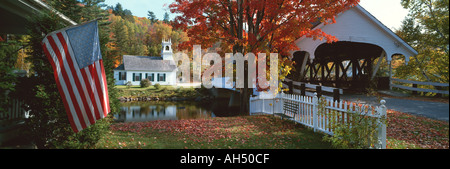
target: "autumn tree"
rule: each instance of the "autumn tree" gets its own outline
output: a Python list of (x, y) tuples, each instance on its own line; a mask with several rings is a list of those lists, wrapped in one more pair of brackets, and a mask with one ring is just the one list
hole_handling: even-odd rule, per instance
[(234, 52), (241, 52), (243, 53), (252, 52), (256, 53), (264, 51), (277, 52), (283, 55), (287, 55), (290, 50), (299, 50), (293, 41), (303, 36), (325, 39), (329, 42), (337, 40), (336, 38), (323, 32), (319, 29), (311, 30), (312, 22), (319, 20), (327, 24), (334, 23), (334, 19), (336, 15), (352, 6), (357, 4), (359, 0), (337, 0), (333, 1), (321, 0), (305, 0), (301, 1), (295, 0), (265, 0), (261, 1), (257, 0), (215, 0), (203, 1), (175, 0), (177, 1), (170, 5), (171, 12), (181, 14), (181, 16), (177, 16), (174, 20), (177, 27), (186, 30), (191, 40), (185, 43), (190, 47), (194, 44), (210, 47), (217, 42), (227, 43), (226, 47)]
[(449, 0), (402, 0), (402, 4), (404, 8), (409, 9), (410, 12), (403, 22), (402, 27), (395, 32), (419, 52), (419, 55), (413, 57), (407, 65), (402, 65), (395, 69), (395, 74), (398, 78), (411, 80), (432, 82), (449, 83)]
[[(192, 47), (192, 45), (200, 45), (205, 48), (210, 47), (217, 42), (221, 42), (222, 52), (233, 53), (239, 52), (245, 55), (246, 53), (251, 52), (256, 54), (262, 52), (278, 53), (282, 56), (288, 56), (290, 51), (295, 50), (299, 50), (294, 41), (303, 36), (319, 39), (326, 39), (329, 43), (338, 40), (333, 36), (329, 35), (319, 29), (311, 29), (313, 22), (318, 21), (328, 24), (334, 23), (336, 15), (357, 4), (359, 0), (264, 0), (209, 0), (205, 1), (201, 0), (175, 0), (169, 7), (172, 13), (182, 14), (174, 19), (174, 25), (187, 31), (190, 40), (179, 46), (187, 49)], [(248, 94), (244, 94), (247, 90), (244, 88), (241, 92), (241, 107), (247, 108)], [(287, 60), (280, 59), (280, 79), (290, 71), (283, 66)]]
[(148, 50), (148, 55), (151, 56), (160, 56), (160, 53), (162, 48), (161, 43), (163, 39), (167, 39), (170, 38), (173, 45), (173, 48), (172, 46), (174, 52), (178, 51), (178, 45), (182, 42), (187, 41), (187, 35), (184, 31), (176, 29), (175, 30), (172, 26), (165, 23), (161, 21), (158, 21), (151, 26), (151, 28), (146, 35), (145, 45), (146, 43)]
[(151, 27), (151, 22), (146, 18), (135, 18), (133, 22), (122, 18), (121, 16), (111, 15), (111, 33), (110, 31), (111, 40), (108, 44), (108, 46), (113, 52), (119, 62), (122, 60), (122, 55), (146, 55), (148, 52), (147, 46), (145, 44), (145, 37), (148, 31), (149, 27)]

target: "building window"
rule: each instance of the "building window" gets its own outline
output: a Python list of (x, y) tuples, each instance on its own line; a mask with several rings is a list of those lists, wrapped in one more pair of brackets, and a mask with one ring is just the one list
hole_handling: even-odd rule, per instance
[(119, 80), (126, 80), (126, 72), (119, 72)]
[(142, 79), (142, 73), (133, 73), (133, 81), (141, 81)]
[(154, 73), (146, 73), (146, 79), (148, 79), (148, 80), (153, 82), (154, 80)]
[(159, 74), (158, 72), (158, 81), (161, 82), (165, 82), (166, 80), (166, 74), (164, 73)]

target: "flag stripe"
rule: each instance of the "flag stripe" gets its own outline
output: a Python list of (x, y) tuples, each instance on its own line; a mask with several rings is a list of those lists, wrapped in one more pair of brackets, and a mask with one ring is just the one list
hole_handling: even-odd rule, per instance
[(93, 78), (93, 76), (91, 76), (91, 66), (94, 65), (93, 63), (92, 65), (88, 66), (85, 68), (84, 69), (87, 76), (90, 84), (91, 84), (91, 87), (94, 92), (93, 92), (99, 112), (98, 115), (102, 118), (104, 117), (103, 108), (101, 103), (102, 103), (100, 98), (101, 94), (100, 96), (98, 93), (97, 87)]
[[(96, 64), (93, 64), (89, 66), (89, 71), (90, 69), (91, 76), (94, 81), (96, 87), (97, 95), (100, 97), (104, 96), (103, 95), (102, 89), (101, 88), (100, 83), (98, 78), (94, 78), (97, 77), (98, 77), (97, 72), (95, 66), (96, 68)], [(104, 101), (102, 100), (100, 100), (101, 105), (102, 105), (103, 115), (104, 117), (107, 111), (106, 110), (106, 106)]]
[[(107, 88), (108, 89), (107, 83), (105, 70), (104, 69), (103, 61), (101, 58), (99, 61), (102, 72), (102, 78), (104, 85), (105, 90), (106, 88), (105, 93), (106, 91), (106, 96), (109, 96), (108, 92)], [(108, 113), (111, 112), (109, 102), (109, 97), (106, 97), (107, 109), (109, 110), (107, 111)]]
[[(99, 81), (102, 93), (103, 98), (107, 98), (104, 96), (106, 96), (106, 92), (107, 86), (105, 88), (105, 84), (106, 84), (103, 80), (104, 75), (102, 73), (102, 66), (100, 64), (101, 58), (100, 60), (95, 62), (96, 69), (98, 78), (97, 78)], [(109, 111), (108, 104), (106, 99), (103, 99), (105, 112), (104, 111), (105, 115), (104, 113), (105, 117)]]
[(67, 73), (65, 68), (67, 68), (62, 59), (62, 57), (52, 37), (53, 36), (47, 36), (48, 41), (51, 46), (57, 57), (61, 68), (61, 73), (62, 71), (64, 81), (67, 86), (71, 100), (74, 104), (73, 103), (75, 110), (75, 114), (72, 113), (72, 114), (75, 118), (76, 115), (79, 120), (78, 121), (81, 125), (83, 129), (87, 127), (84, 119), (83, 118), (80, 108), (80, 103), (78, 103), (77, 99), (73, 90), (76, 90), (71, 84), (68, 73)]
[(66, 32), (62, 32), (61, 31), (62, 35), (66, 41), (67, 47), (68, 47), (68, 51), (74, 64), (74, 66), (78, 75), (81, 85), (83, 89), (83, 92), (85, 92), (86, 99), (88, 103), (89, 107), (91, 111), (91, 115), (90, 115), (94, 120), (94, 124), (96, 120), (100, 119), (100, 116), (97, 117), (96, 115), (98, 112), (97, 103), (93, 95), (94, 90), (90, 87), (90, 83), (88, 83), (89, 81), (85, 75), (84, 70), (80, 68), (78, 62), (77, 62), (72, 48), (70, 44), (70, 40)]
[(77, 103), (78, 105), (79, 111), (77, 111), (77, 115), (79, 119), (84, 121), (79, 123), (83, 124), (83, 123), (87, 126), (91, 125), (91, 124), (88, 119), (86, 110), (87, 106), (85, 105), (86, 103), (82, 99), (86, 97), (83, 97), (80, 95), (84, 93), (80, 91), (81, 87), (80, 87), (77, 79), (76, 72), (73, 67), (73, 63), (69, 63), (69, 57), (67, 57), (67, 53), (65, 53), (64, 48), (60, 42), (58, 36), (57, 38), (57, 34), (52, 34), (54, 35), (48, 36), (52, 38), (49, 42), (54, 44), (57, 48), (58, 49), (53, 49), (60, 58), (59, 61), (63, 63), (63, 67), (61, 67), (65, 69), (71, 87), (73, 95), (75, 97), (76, 101), (75, 107), (77, 107)]
[(71, 122), (72, 129), (75, 131), (76, 130), (78, 131), (82, 129), (82, 127), (76, 115), (76, 111), (74, 105), (69, 103), (72, 103), (72, 100), (70, 96), (68, 88), (65, 82), (63, 76), (65, 75), (61, 72), (65, 69), (61, 69), (61, 67), (58, 58), (57, 58), (55, 53), (50, 46), (51, 46), (46, 37), (45, 44), (46, 48), (45, 49), (49, 52), (51, 59), (52, 57), (51, 63), (52, 61), (54, 65), (55, 64), (56, 71), (54, 71), (54, 72), (58, 78), (57, 84), (60, 83), (62, 91), (60, 94), (61, 94), (63, 98), (63, 102), (65, 100), (67, 104), (69, 109), (66, 108), (66, 113), (72, 117), (72, 118), (68, 120)]
[[(61, 53), (64, 53), (66, 55), (65, 57), (68, 64), (77, 88), (78, 90), (82, 90), (81, 92), (77, 92), (80, 94), (82, 103), (83, 103), (84, 109), (86, 111), (84, 115), (83, 116), (86, 120), (86, 115), (90, 125), (95, 123), (95, 121), (92, 115), (91, 109), (88, 103), (87, 97), (85, 94), (84, 88), (82, 86), (80, 82), (82, 82), (82, 78), (79, 74), (79, 69), (74, 69), (74, 65), (78, 63), (73, 62), (72, 58), (68, 50), (68, 48), (62, 33), (56, 33), (57, 36), (60, 44), (57, 43), (58, 46), (61, 45), (65, 51)], [(78, 67), (78, 65), (75, 66)]]
[(71, 109), (68, 104), (67, 97), (67, 96), (63, 90), (62, 87), (60, 79), (58, 75), (60, 72), (58, 71), (53, 58), (50, 54), (49, 50), (47, 48), (46, 43), (43, 43), (42, 46), (47, 57), (52, 66), (54, 72), (54, 76), (59, 92), (62, 96), (63, 104), (66, 110), (66, 114), (68, 115), (70, 124), (72, 129), (76, 132), (78, 132), (79, 131), (75, 123), (74, 124), (74, 119), (71, 113), (70, 112)]
[(110, 110), (108, 91), (105, 71), (99, 45), (98, 32), (98, 25), (96, 20), (73, 27), (65, 28), (51, 33), (44, 38), (42, 42), (42, 46), (47, 58), (52, 66), (55, 80), (57, 87), (62, 99), (72, 129), (76, 133), (91, 125), (95, 124), (96, 120), (106, 117)]
[(93, 92), (92, 93), (94, 97), (97, 107), (98, 111), (96, 115), (97, 117), (98, 115), (99, 119), (104, 117), (103, 110), (101, 103), (101, 101), (100, 97), (97, 93), (97, 88), (94, 81), (92, 76), (91, 75), (89, 68), (89, 66), (85, 68), (84, 67), (84, 72), (88, 78), (89, 83)]
[(86, 69), (81, 69), (81, 73), (84, 80), (84, 82), (86, 86), (87, 90), (89, 90), (89, 94), (90, 100), (91, 100), (93, 104), (95, 120), (101, 119), (100, 118), (100, 113), (101, 113), (98, 107), (99, 106), (98, 101), (96, 101), (94, 94), (94, 88), (89, 81), (89, 80), (86, 74)]

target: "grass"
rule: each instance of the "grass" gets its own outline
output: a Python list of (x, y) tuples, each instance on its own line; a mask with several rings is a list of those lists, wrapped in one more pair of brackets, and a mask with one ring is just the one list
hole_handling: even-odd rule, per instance
[(182, 87), (178, 88), (170, 86), (162, 86), (158, 89), (157, 90), (154, 86), (150, 86), (146, 88), (142, 88), (139, 86), (132, 86), (128, 89), (127, 86), (122, 85), (120, 86), (115, 86), (116, 90), (117, 88), (119, 92), (119, 97), (138, 97), (142, 96), (157, 97), (196, 97), (201, 95), (193, 88), (184, 88)]
[(143, 149), (328, 149), (332, 148), (330, 143), (322, 141), (323, 134), (315, 133), (309, 129), (297, 124), (271, 116), (243, 116), (241, 117), (236, 117), (205, 119), (189, 120), (161, 121), (155, 121), (135, 123), (116, 123), (111, 126), (111, 131), (97, 143), (97, 148), (105, 148), (112, 149), (116, 148)]
[[(322, 140), (323, 135), (297, 124), (271, 116), (244, 116), (240, 117), (235, 117), (189, 120), (159, 121), (142, 122), (138, 123), (116, 123), (111, 126), (110, 132), (106, 135), (97, 143), (96, 148), (121, 149), (329, 149), (333, 148), (330, 144)], [(387, 149), (449, 149), (449, 123), (441, 121), (394, 111), (388, 109), (387, 130)]]

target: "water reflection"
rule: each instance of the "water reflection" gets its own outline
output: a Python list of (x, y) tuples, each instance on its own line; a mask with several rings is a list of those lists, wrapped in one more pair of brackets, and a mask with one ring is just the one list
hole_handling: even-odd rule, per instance
[(215, 117), (215, 115), (212, 110), (198, 105), (194, 102), (128, 102), (126, 103), (122, 103), (121, 112), (115, 115), (116, 121), (121, 122), (138, 122), (158, 120), (168, 120), (191, 119), (205, 119)]

